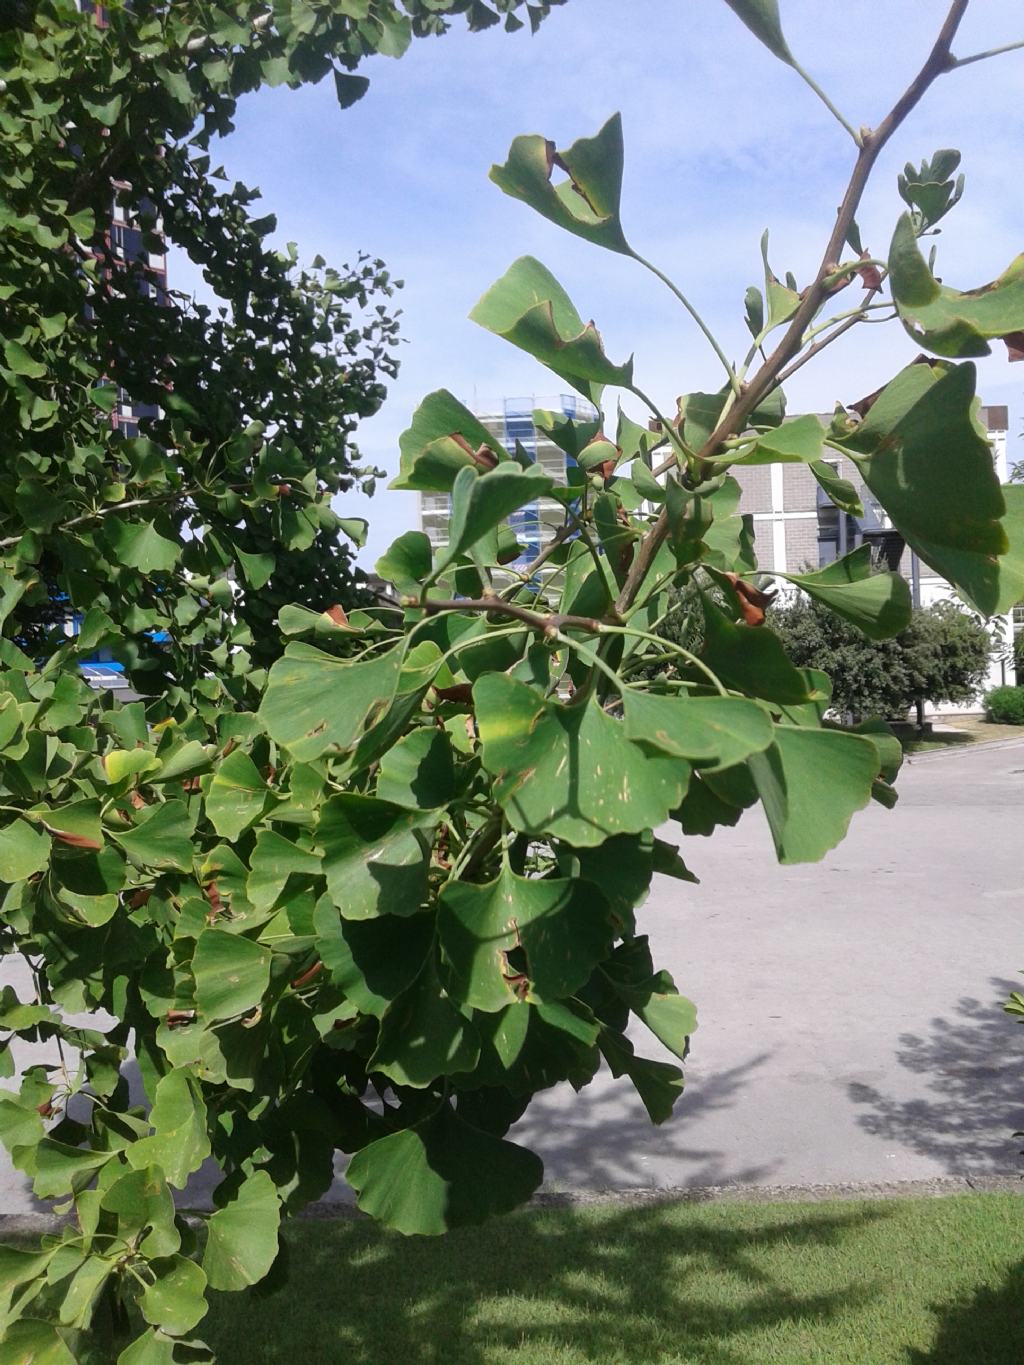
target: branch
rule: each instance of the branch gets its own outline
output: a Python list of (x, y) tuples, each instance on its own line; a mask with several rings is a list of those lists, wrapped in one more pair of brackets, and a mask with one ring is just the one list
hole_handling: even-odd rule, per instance
[(403, 605), (423, 608), (427, 616), (447, 611), (492, 613), (513, 618), (549, 637), (554, 637), (562, 628), (583, 630), (593, 633), (601, 633), (607, 625), (594, 618), (556, 613), (542, 614), (513, 603), (507, 603), (496, 597), (486, 597), (478, 599), (435, 600), (420, 602), (413, 599), (406, 599)]
[[(778, 345), (725, 414), (698, 455), (698, 473), (705, 478), (710, 471), (703, 462), (716, 454), (725, 440), (743, 430), (750, 415), (777, 385), (781, 373), (800, 351), (805, 330), (818, 311), (827, 293), (825, 282), (834, 270), (872, 169), (882, 149), (938, 77), (956, 66), (950, 48), (970, 0), (954, 0), (933, 46), (922, 67), (880, 125), (872, 132), (866, 132), (813, 285), (807, 288), (802, 301)], [(648, 535), (641, 542), (615, 606), (620, 615), (632, 602), (668, 532), (667, 511), (663, 509)]]

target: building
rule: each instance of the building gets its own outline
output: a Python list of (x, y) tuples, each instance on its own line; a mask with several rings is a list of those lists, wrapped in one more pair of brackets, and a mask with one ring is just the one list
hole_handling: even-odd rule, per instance
[[(557, 416), (586, 421), (598, 418), (597, 410), (581, 396), (562, 394), (553, 397), (517, 397), (504, 400), (500, 409), (475, 413), (479, 420), (512, 455), (518, 446), (560, 484), (566, 485), (569, 469), (577, 463), (536, 427), (533, 414), (536, 410), (551, 411)], [(543, 498), (515, 512), (509, 521), (524, 552), (508, 567), (515, 569), (528, 563), (564, 521), (564, 509), (555, 499)], [(450, 507), (449, 495), (442, 493), (421, 493), (419, 498), (420, 526), (435, 547), (447, 542)]]
[[(742, 490), (740, 511), (752, 516), (757, 560), (761, 572), (803, 572), (825, 566), (866, 541), (872, 544), (879, 565), (899, 571), (911, 585), (914, 604), (924, 606), (956, 596), (950, 585), (908, 549), (865, 484), (854, 461), (831, 448), (824, 462), (856, 488), (865, 512), (862, 519), (842, 512), (829, 499), (805, 464), (780, 464), (731, 468)], [(1015, 630), (1024, 630), (1024, 609), (1019, 607), (1005, 617), (992, 620), (990, 630), (1001, 644), (994, 652), (985, 689), (1016, 681), (1009, 648)], [(980, 408), (979, 419), (987, 430), (999, 482), (1007, 481), (1008, 408), (999, 405)], [(827, 424), (831, 419), (831, 413), (820, 418)]]

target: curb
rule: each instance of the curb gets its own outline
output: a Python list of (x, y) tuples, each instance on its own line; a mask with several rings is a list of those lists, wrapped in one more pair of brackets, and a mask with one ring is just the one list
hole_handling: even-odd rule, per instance
[[(794, 1185), (733, 1185), (587, 1190), (554, 1190), (537, 1193), (520, 1211), (543, 1211), (602, 1206), (623, 1207), (651, 1207), (670, 1204), (741, 1203), (769, 1205), (782, 1203), (809, 1204), (839, 1201), (889, 1200), (909, 1198), (941, 1198), (969, 1194), (1002, 1193), (1024, 1197), (1024, 1177), (1019, 1174), (970, 1175), (899, 1181), (876, 1181)], [(21, 1236), (35, 1236), (60, 1230), (69, 1220), (41, 1213), (0, 1214), (0, 1240)], [(322, 1201), (310, 1205), (297, 1215), (298, 1221), (371, 1221), (352, 1203)]]
[(907, 754), (904, 761), (911, 765), (984, 751), (1012, 748), (1024, 746), (1024, 737), (976, 742), (959, 745), (955, 745), (918, 754)]

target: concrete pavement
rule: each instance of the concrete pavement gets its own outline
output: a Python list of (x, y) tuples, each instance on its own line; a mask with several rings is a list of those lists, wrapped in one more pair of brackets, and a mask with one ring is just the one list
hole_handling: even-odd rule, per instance
[[(555, 1092), (537, 1100), (517, 1131), (544, 1157), (549, 1185), (565, 1189), (686, 1187), (740, 1183), (781, 1185), (926, 1180), (945, 1176), (1024, 1175), (1015, 1130), (1024, 1128), (1024, 1031), (1000, 1007), (1024, 968), (1024, 742), (1005, 746), (948, 750), (907, 762), (899, 779), (900, 801), (893, 812), (874, 804), (854, 818), (849, 838), (820, 864), (779, 868), (759, 809), (711, 839), (678, 838), (685, 862), (703, 881), (699, 887), (659, 878), (638, 923), (651, 935), (655, 963), (672, 971), (679, 989), (697, 1001), (700, 1021), (686, 1068), (687, 1089), (671, 1121), (654, 1129), (627, 1085), (600, 1078), (579, 1097)], [(672, 1059), (638, 1029), (634, 1037), (645, 1055)]]

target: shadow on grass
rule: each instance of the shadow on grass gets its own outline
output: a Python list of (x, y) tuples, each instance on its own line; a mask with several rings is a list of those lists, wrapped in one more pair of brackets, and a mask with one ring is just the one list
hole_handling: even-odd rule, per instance
[(923, 1078), (931, 1097), (901, 1100), (866, 1085), (851, 1085), (847, 1090), (852, 1101), (864, 1108), (857, 1121), (868, 1132), (940, 1161), (949, 1174), (1024, 1174), (1020, 1141), (1013, 1133), (1024, 1128), (1024, 1031), (1004, 1011), (1001, 1004), (1020, 983), (993, 977), (989, 999), (961, 998), (953, 1018), (935, 1018), (925, 1036), (907, 1033), (900, 1036), (897, 1058), (901, 1066)]
[(983, 1289), (966, 1301), (940, 1309), (938, 1333), (933, 1348), (927, 1352), (915, 1350), (910, 1351), (908, 1365), (1020, 1365), (1024, 1358), (1024, 1263), (1013, 1268), (999, 1287)]
[(912, 734), (900, 737), (904, 752), (912, 754), (972, 744), (980, 737), (976, 734), (951, 731), (947, 732), (934, 732), (922, 738)]
[(752, 1359), (738, 1340), (743, 1334), (809, 1328), (870, 1303), (878, 1290), (864, 1279), (819, 1293), (792, 1274), (787, 1285), (772, 1273), (776, 1263), (804, 1253), (816, 1263), (889, 1214), (882, 1207), (813, 1212), (804, 1207), (752, 1211), (741, 1228), (665, 1204), (580, 1212), (570, 1209), (531, 1211), (441, 1239), (401, 1239), (359, 1221), (302, 1224), (289, 1231), (292, 1284), (266, 1297), (218, 1296), (202, 1334), (216, 1348), (219, 1365), (259, 1365), (271, 1361), (343, 1362), (347, 1365), (487, 1365), (513, 1360), (521, 1365), (555, 1361), (639, 1365), (660, 1361), (699, 1361), (703, 1365), (739, 1365)]

